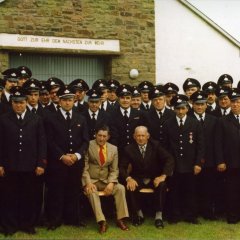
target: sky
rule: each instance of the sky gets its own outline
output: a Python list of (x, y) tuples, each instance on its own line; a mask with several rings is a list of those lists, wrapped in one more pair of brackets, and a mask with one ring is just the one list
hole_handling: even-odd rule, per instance
[(240, 42), (240, 0), (187, 0), (187, 1), (199, 10), (222, 28), (239, 42)]

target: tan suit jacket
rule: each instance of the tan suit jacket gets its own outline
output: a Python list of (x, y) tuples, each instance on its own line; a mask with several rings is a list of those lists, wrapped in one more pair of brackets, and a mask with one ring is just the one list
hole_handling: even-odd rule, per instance
[(118, 152), (117, 147), (109, 143), (106, 143), (107, 151), (107, 158), (103, 166), (102, 167), (100, 162), (99, 155), (99, 148), (97, 144), (95, 139), (90, 141), (89, 148), (87, 153), (85, 156), (85, 165), (82, 177), (82, 181), (83, 185), (84, 186), (89, 183), (94, 183), (100, 181), (101, 181), (107, 184), (111, 182), (116, 183), (118, 183), (119, 170), (118, 165)]

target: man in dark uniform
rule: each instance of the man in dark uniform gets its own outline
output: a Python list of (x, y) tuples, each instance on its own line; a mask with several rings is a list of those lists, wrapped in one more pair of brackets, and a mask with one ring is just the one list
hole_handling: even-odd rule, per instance
[(176, 117), (169, 119), (164, 125), (164, 132), (166, 141), (165, 144), (167, 150), (172, 154), (175, 159), (175, 170), (171, 180), (169, 200), (171, 201), (170, 205), (171, 214), (169, 220), (174, 223), (180, 220), (184, 220), (193, 224), (198, 224), (195, 206), (196, 205), (195, 192), (195, 175), (200, 174), (204, 160), (204, 142), (203, 133), (201, 125), (197, 120), (187, 116), (188, 108), (188, 97), (178, 93), (171, 101), (171, 106), (173, 104)]
[(216, 94), (218, 98), (218, 102), (219, 108), (216, 108), (213, 112), (212, 110), (212, 115), (216, 116), (217, 117), (221, 117), (229, 114), (231, 109), (230, 106), (230, 100), (228, 96), (230, 89), (229, 87), (219, 87), (216, 92)]
[(186, 96), (190, 99), (190, 96), (195, 92), (201, 89), (201, 85), (199, 81), (193, 78), (188, 78), (184, 81), (183, 85), (183, 89)]
[(27, 80), (22, 86), (26, 91), (27, 97), (27, 109), (32, 112), (32, 113), (37, 114), (42, 117), (44, 116), (43, 108), (39, 103), (40, 89), (41, 85), (39, 81), (36, 79), (30, 78), (32, 79)]
[(50, 96), (49, 92), (47, 88), (47, 82), (42, 80), (40, 81), (39, 81), (41, 85), (40, 86), (40, 91), (39, 102), (42, 106), (44, 108), (50, 105), (51, 103)]
[(192, 100), (194, 113), (191, 116), (196, 119), (201, 123), (203, 129), (205, 145), (205, 150), (204, 159), (205, 161), (201, 172), (198, 174), (197, 179), (198, 199), (199, 211), (205, 219), (214, 220), (215, 218), (215, 200), (216, 178), (216, 159), (215, 148), (213, 138), (214, 135), (215, 137), (217, 118), (207, 113), (206, 114), (207, 104), (207, 99), (208, 95), (202, 91), (197, 91), (191, 95), (190, 99)]
[(219, 107), (216, 102), (217, 100), (216, 91), (218, 88), (217, 84), (215, 82), (209, 81), (210, 82), (206, 82), (202, 87), (202, 90), (208, 95), (207, 100), (207, 107), (206, 112), (212, 114), (215, 109), (219, 108)]
[(139, 89), (141, 94), (142, 102), (140, 106), (140, 109), (145, 111), (149, 111), (149, 110), (154, 107), (152, 107), (151, 100), (149, 98), (149, 93), (152, 88), (153, 88), (153, 84), (151, 82), (147, 81), (142, 81), (138, 86)]
[(4, 88), (3, 92), (1, 96), (1, 102), (9, 107), (9, 109), (11, 108), (10, 95), (10, 90), (13, 86), (17, 86), (18, 82), (19, 72), (16, 68), (10, 68), (12, 69), (8, 69), (3, 72), (2, 71), (2, 75), (4, 75)]
[[(140, 204), (140, 195), (139, 190), (143, 188), (149, 187), (154, 188), (154, 208), (156, 213), (155, 220), (155, 226), (158, 228), (163, 228), (164, 226), (162, 218), (162, 214), (166, 190), (166, 177), (172, 175), (174, 165), (174, 161), (171, 155), (165, 150), (160, 146), (159, 142), (149, 139), (150, 135), (146, 127), (142, 126), (137, 126), (134, 132), (134, 142), (124, 148), (120, 163), (120, 174), (126, 185), (128, 192), (133, 216), (132, 221), (133, 225), (137, 226), (143, 224), (143, 215)], [(128, 167), (130, 163), (132, 167), (130, 174), (128, 171)]]
[(24, 66), (20, 66), (16, 69), (20, 72), (19, 73), (18, 86), (23, 86), (24, 83), (31, 78), (32, 74), (31, 70), (28, 67)]
[(57, 93), (61, 86), (62, 88), (64, 85), (63, 81), (57, 78), (53, 77), (48, 79), (46, 85), (47, 83), (47, 90), (49, 91), (51, 100), (51, 104), (44, 109), (54, 113), (55, 112), (60, 108), (59, 103), (59, 98), (57, 94)]
[(88, 109), (88, 105), (84, 98), (85, 98), (86, 94), (86, 93), (89, 89), (89, 87), (87, 83), (82, 79), (74, 79), (69, 85), (73, 90), (73, 91), (75, 94), (75, 102), (74, 104), (77, 110), (81, 113), (87, 110)]
[(239, 121), (240, 115), (240, 91), (237, 89), (232, 89), (229, 93), (229, 97), (231, 100), (231, 112), (227, 115), (219, 119), (217, 126), (215, 138), (216, 148), (217, 149), (216, 153), (217, 167), (218, 171), (222, 172), (226, 172), (226, 189), (225, 194), (227, 210), (227, 221), (230, 225), (239, 222), (240, 218), (239, 204), (240, 200), (240, 142), (240, 134), (239, 136), (240, 129), (240, 125)]
[(93, 89), (96, 89), (101, 92), (101, 101), (100, 110), (103, 111), (111, 112), (113, 108), (112, 107), (108, 101), (107, 102), (108, 97), (108, 93), (107, 82), (105, 79), (99, 79), (95, 81), (92, 86)]
[(70, 90), (72, 89), (62, 86), (57, 93), (60, 100), (59, 104), (62, 107), (56, 112), (47, 116), (45, 126), (46, 124), (46, 128), (48, 147), (48, 166), (47, 170), (46, 183), (48, 191), (47, 195), (46, 210), (47, 216), (49, 223), (48, 230), (54, 230), (62, 224), (65, 224), (78, 226), (82, 225), (79, 218), (79, 197), (81, 186), (81, 179), (84, 166), (84, 155), (87, 150), (89, 141), (87, 125), (85, 118), (78, 112), (72, 110), (74, 105), (74, 98), (75, 94)]
[(171, 99), (178, 94), (179, 90), (178, 86), (173, 83), (169, 82), (167, 83), (162, 87), (164, 87), (164, 91), (166, 95), (166, 108), (172, 109), (173, 111), (173, 107), (170, 104)]
[(137, 86), (132, 86), (132, 94), (131, 103), (131, 107), (134, 109), (140, 110), (141, 102), (142, 102), (141, 95), (140, 91)]
[(111, 79), (107, 81), (108, 95), (108, 103), (109, 103), (111, 107), (115, 107), (119, 106), (119, 105), (116, 92), (117, 88), (121, 85), (120, 84), (117, 80), (113, 79)]
[(224, 74), (220, 76), (217, 82), (217, 85), (220, 87), (225, 87), (232, 88), (233, 80), (232, 76), (231, 76), (228, 74)]
[(113, 110), (111, 114), (110, 130), (111, 137), (110, 142), (118, 147), (119, 152), (119, 156), (121, 157), (121, 153), (124, 147), (132, 142), (133, 142), (133, 134), (136, 127), (141, 125), (146, 126), (148, 125), (148, 120), (146, 116), (143, 111), (139, 111), (130, 107), (131, 102), (132, 90), (131, 86), (126, 84), (118, 86), (117, 93), (119, 100), (120, 107)]
[(109, 125), (109, 117), (110, 117), (108, 113), (104, 111), (100, 111), (101, 99), (100, 101), (101, 96), (101, 92), (99, 90), (95, 89), (91, 89), (87, 92), (88, 98), (88, 110), (86, 110), (83, 112), (83, 116), (86, 118), (88, 127), (89, 136), (90, 140), (96, 139), (95, 138), (95, 133), (96, 129), (100, 126), (107, 125)]
[(11, 235), (20, 230), (32, 234), (36, 233), (34, 227), (36, 219), (36, 197), (39, 189), (36, 186), (38, 176), (43, 175), (46, 162), (46, 141), (43, 123), (40, 117), (35, 114), (33, 114), (26, 109), (27, 105), (26, 96), (23, 89), (18, 86), (11, 88), (12, 111), (2, 116), (0, 122), (0, 174), (3, 179), (3, 187), (1, 196), (2, 200), (2, 210), (1, 214), (2, 218), (2, 224), (6, 235)]
[(149, 121), (151, 123), (149, 126), (149, 132), (151, 137), (155, 140), (159, 141), (162, 146), (164, 143), (163, 126), (166, 121), (170, 118), (175, 116), (175, 112), (170, 109), (166, 109), (166, 99), (164, 91), (164, 87), (159, 85), (160, 86), (154, 86), (152, 90), (150, 91), (149, 96), (152, 102), (152, 104), (154, 108), (150, 109), (148, 113)]

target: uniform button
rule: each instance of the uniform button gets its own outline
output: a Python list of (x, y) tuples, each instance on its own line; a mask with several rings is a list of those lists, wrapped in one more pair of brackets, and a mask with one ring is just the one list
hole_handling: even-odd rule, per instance
[(71, 145), (74, 143), (70, 142)]
[(129, 130), (126, 131), (129, 132)]
[(22, 131), (22, 129), (19, 130)]
[(127, 124), (125, 125), (129, 126), (129, 124)]
[(182, 141), (179, 142), (182, 143)]
[(180, 154), (180, 156), (183, 156), (183, 154)]
[(129, 136), (126, 137), (129, 138)]
[(69, 150), (72, 151), (72, 149)]
[(180, 138), (181, 137), (184, 135), (180, 134)]
[(180, 149), (183, 149), (181, 146)]
[(72, 135), (70, 135), (70, 138), (72, 138)]
[(22, 138), (22, 135), (19, 135), (20, 138)]
[(126, 143), (129, 144), (129, 142)]
[(71, 132), (71, 129), (69, 129), (69, 132)]
[(19, 149), (19, 152), (23, 151), (21, 150), (23, 149)]
[(158, 132), (161, 134), (162, 134), (162, 131)]
[(22, 145), (22, 142), (19, 142), (20, 145)]
[(164, 126), (160, 125), (160, 129), (161, 128)]

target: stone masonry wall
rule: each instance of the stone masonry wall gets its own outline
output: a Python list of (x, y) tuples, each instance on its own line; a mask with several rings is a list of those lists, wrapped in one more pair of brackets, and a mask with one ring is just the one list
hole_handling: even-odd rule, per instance
[[(0, 6), (0, 33), (48, 36), (81, 38), (112, 39), (120, 39), (121, 55), (112, 57), (112, 61), (109, 62), (106, 67), (106, 78), (112, 77), (119, 80), (123, 83), (133, 83), (134, 80), (130, 80), (129, 75), (129, 70), (133, 68), (138, 68), (140, 75), (136, 81), (149, 80), (155, 83), (155, 51), (154, 0), (5, 0)], [(0, 70), (6, 69), (7, 59), (5, 52), (1, 51), (0, 56)]]

